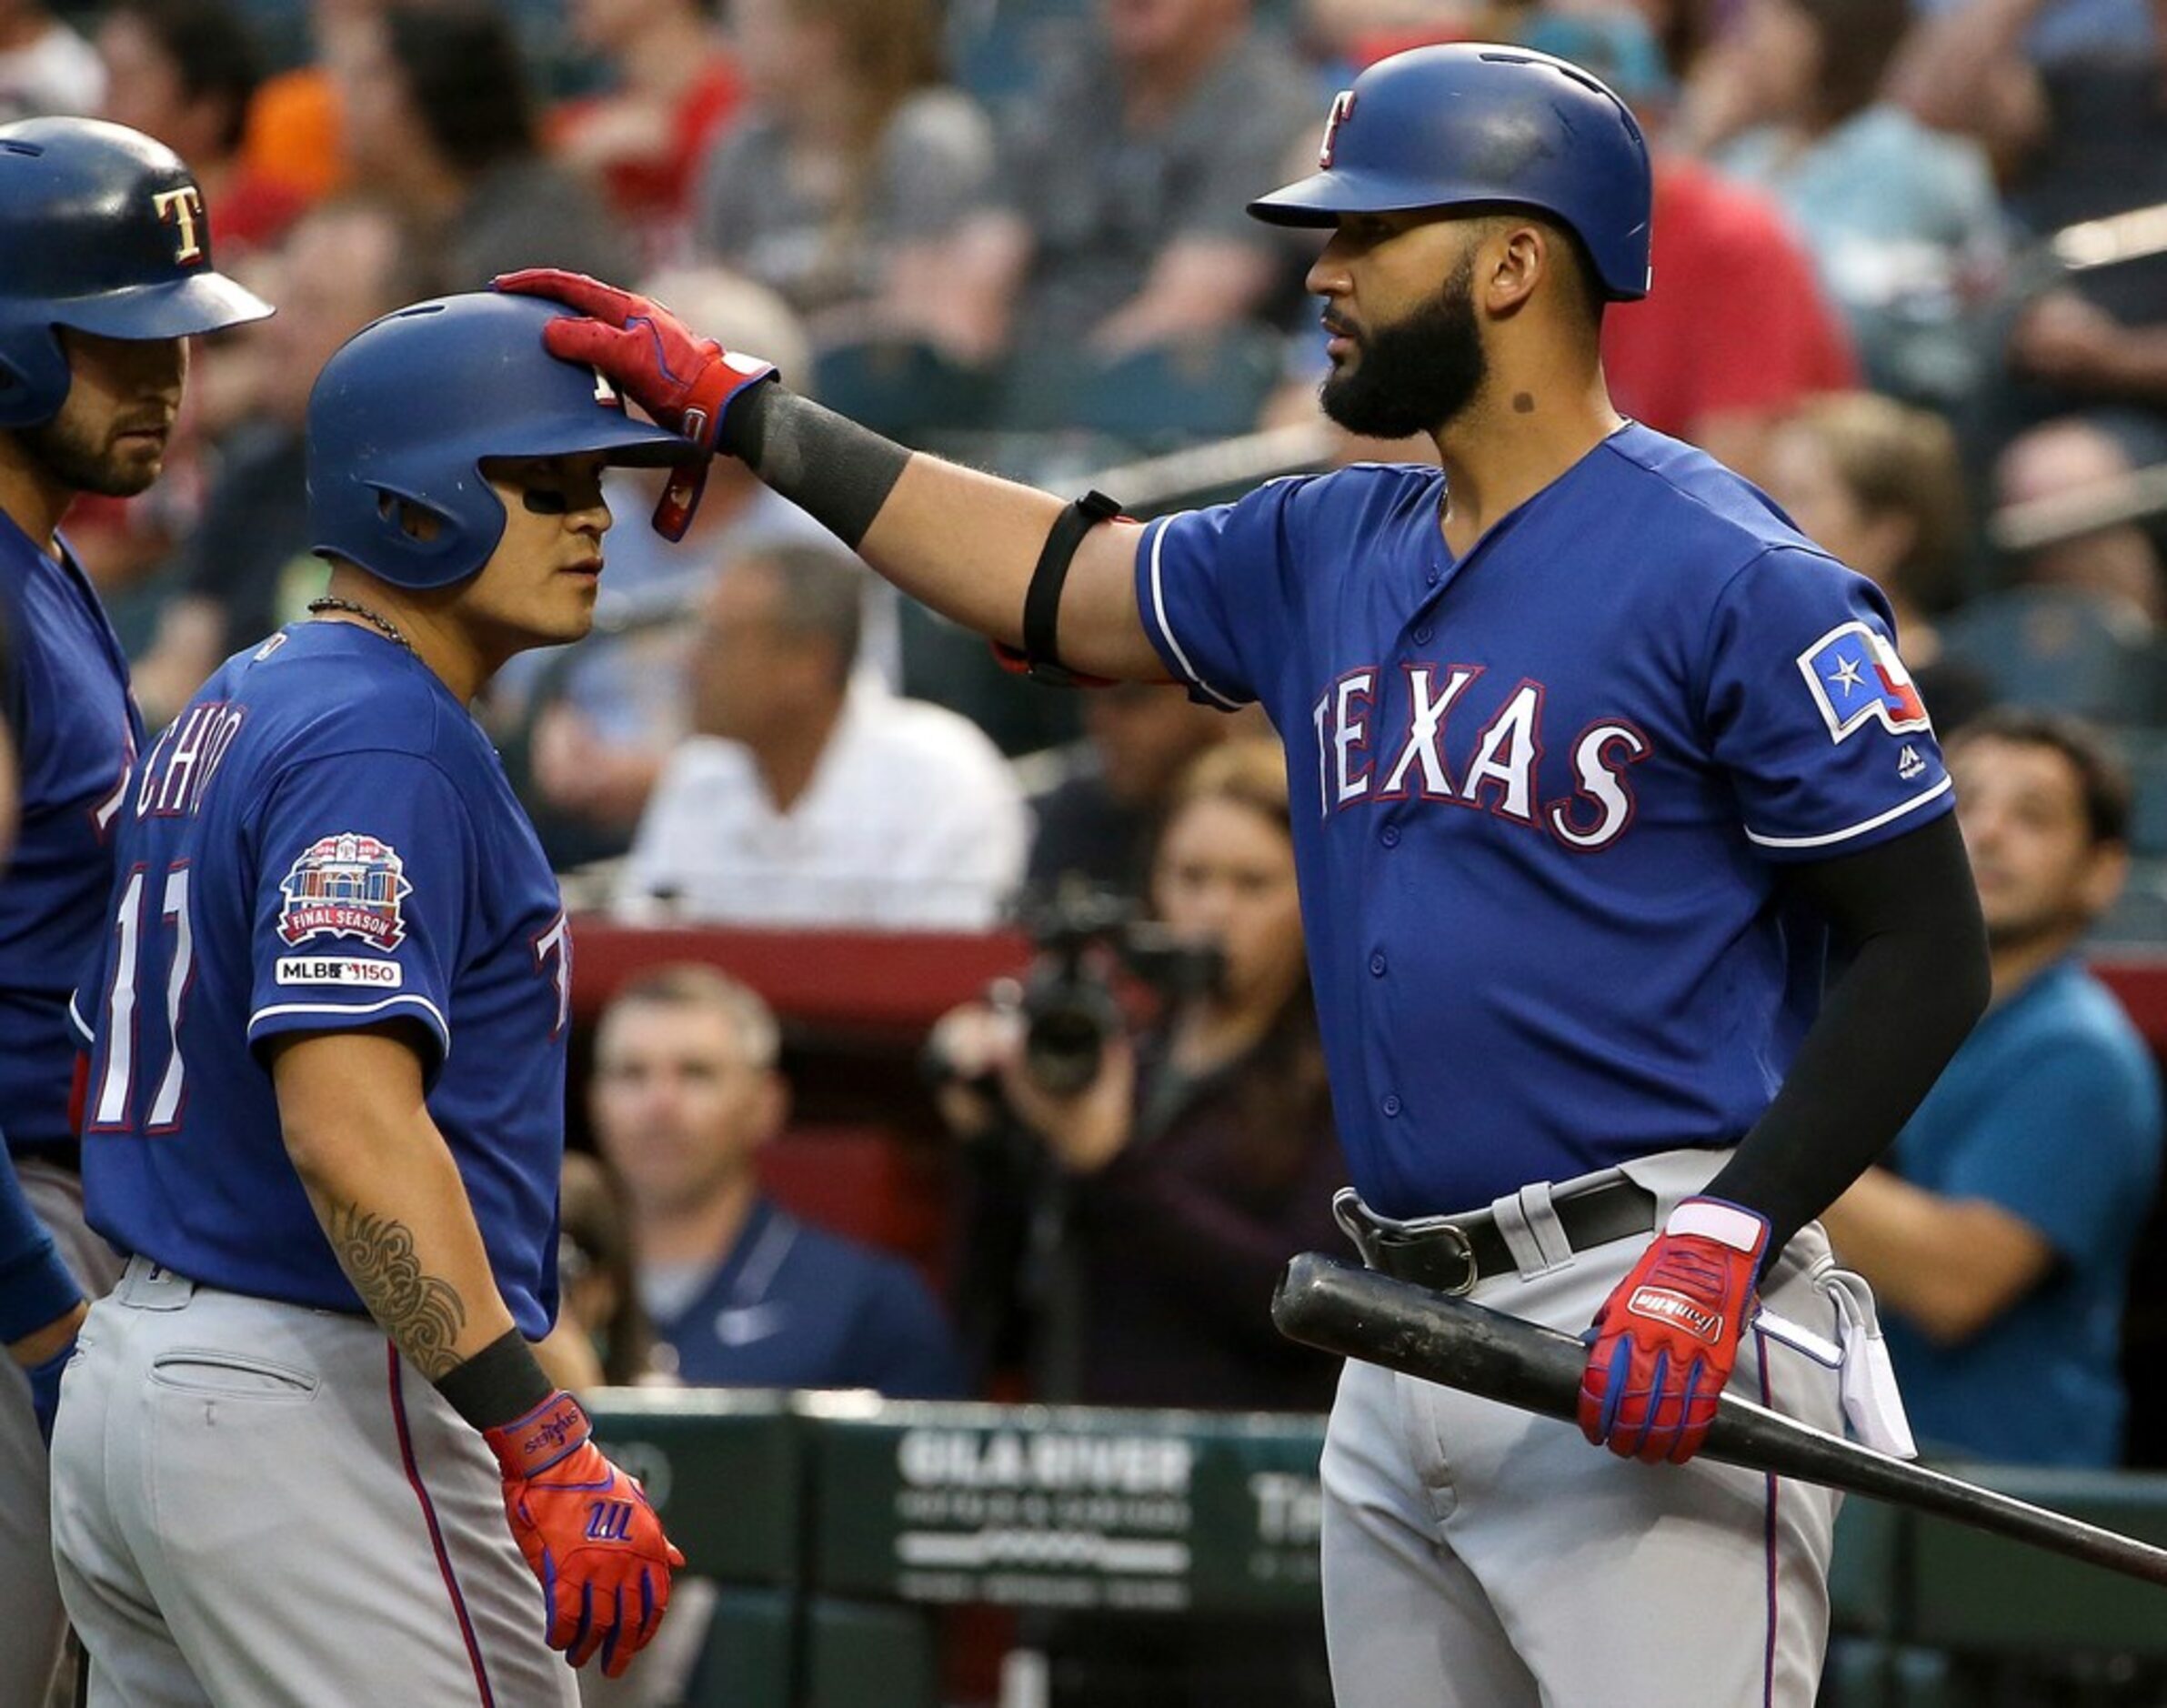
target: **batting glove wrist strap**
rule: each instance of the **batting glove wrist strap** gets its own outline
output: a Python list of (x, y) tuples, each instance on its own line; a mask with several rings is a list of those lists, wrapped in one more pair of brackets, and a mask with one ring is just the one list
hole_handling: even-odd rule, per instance
[(1579, 1421), (1586, 1438), (1622, 1456), (1683, 1463), (1700, 1449), (1733, 1367), (1771, 1229), (1765, 1217), (1725, 1201), (1698, 1197), (1680, 1202), (1635, 1265), (1598, 1311), (1579, 1397)]
[(483, 1433), (507, 1481), (529, 1479), (557, 1465), (591, 1440), (591, 1423), (577, 1400), (561, 1389), (524, 1415)]

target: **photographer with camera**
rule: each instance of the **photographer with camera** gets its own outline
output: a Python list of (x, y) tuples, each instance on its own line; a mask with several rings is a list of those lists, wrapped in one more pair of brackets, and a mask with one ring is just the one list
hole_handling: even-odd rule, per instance
[[(1274, 742), (1242, 739), (1207, 751), (1175, 789), (1150, 874), (1154, 922), (1131, 921), (1119, 906), (1067, 901), (1035, 922), (1040, 955), (1022, 991), (954, 1010), (937, 1026), (931, 1046), (944, 1115), (966, 1142), (973, 1197), (958, 1294), (974, 1353), (999, 1364), (1026, 1318), (1034, 1398), (1098, 1403), (1231, 1409), (1324, 1410), (1330, 1403), (1337, 1365), (1272, 1331), (1268, 1301), (1289, 1256), (1333, 1242), (1328, 1201), (1345, 1170), (1331, 1120), (1303, 949), (1283, 758)], [(1158, 1017), (1132, 1030), (1106, 978), (1111, 962), (1160, 991)]]

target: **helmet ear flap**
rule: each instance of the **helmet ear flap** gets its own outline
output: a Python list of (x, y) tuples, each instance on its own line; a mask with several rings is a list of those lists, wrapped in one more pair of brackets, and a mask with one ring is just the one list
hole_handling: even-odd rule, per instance
[(376, 479), (365, 482), (375, 509), (379, 548), (362, 566), (408, 586), (426, 587), (446, 585), (476, 572), (497, 546), (505, 518), (502, 505), (486, 482), (477, 482), (480, 490), (467, 501), (473, 514), (462, 514), (403, 481)]
[(45, 324), (0, 330), (0, 429), (38, 426), (53, 418), (64, 405), (72, 383), (72, 373), (55, 329)]

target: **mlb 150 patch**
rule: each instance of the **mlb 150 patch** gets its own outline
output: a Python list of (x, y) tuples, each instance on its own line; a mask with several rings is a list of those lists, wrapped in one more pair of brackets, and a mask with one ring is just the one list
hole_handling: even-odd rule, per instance
[(403, 968), (398, 962), (350, 957), (282, 956), (276, 961), (275, 979), (278, 985), (334, 985), (352, 988), (396, 989), (403, 985)]

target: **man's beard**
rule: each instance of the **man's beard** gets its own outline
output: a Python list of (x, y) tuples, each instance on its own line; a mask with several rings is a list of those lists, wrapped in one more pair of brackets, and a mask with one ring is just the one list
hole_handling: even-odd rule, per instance
[(1436, 298), (1397, 325), (1374, 329), (1358, 340), (1359, 357), (1351, 367), (1333, 372), (1320, 387), (1319, 400), (1327, 417), (1349, 432), (1375, 438), (1394, 439), (1435, 430), (1459, 416), (1483, 387), (1489, 368), (1471, 299), (1472, 254), (1462, 259)]
[(118, 457), (109, 444), (97, 445), (57, 418), (17, 431), (23, 444), (55, 479), (71, 490), (106, 497), (127, 498), (144, 492), (155, 483), (163, 467), (163, 456), (141, 461)]

